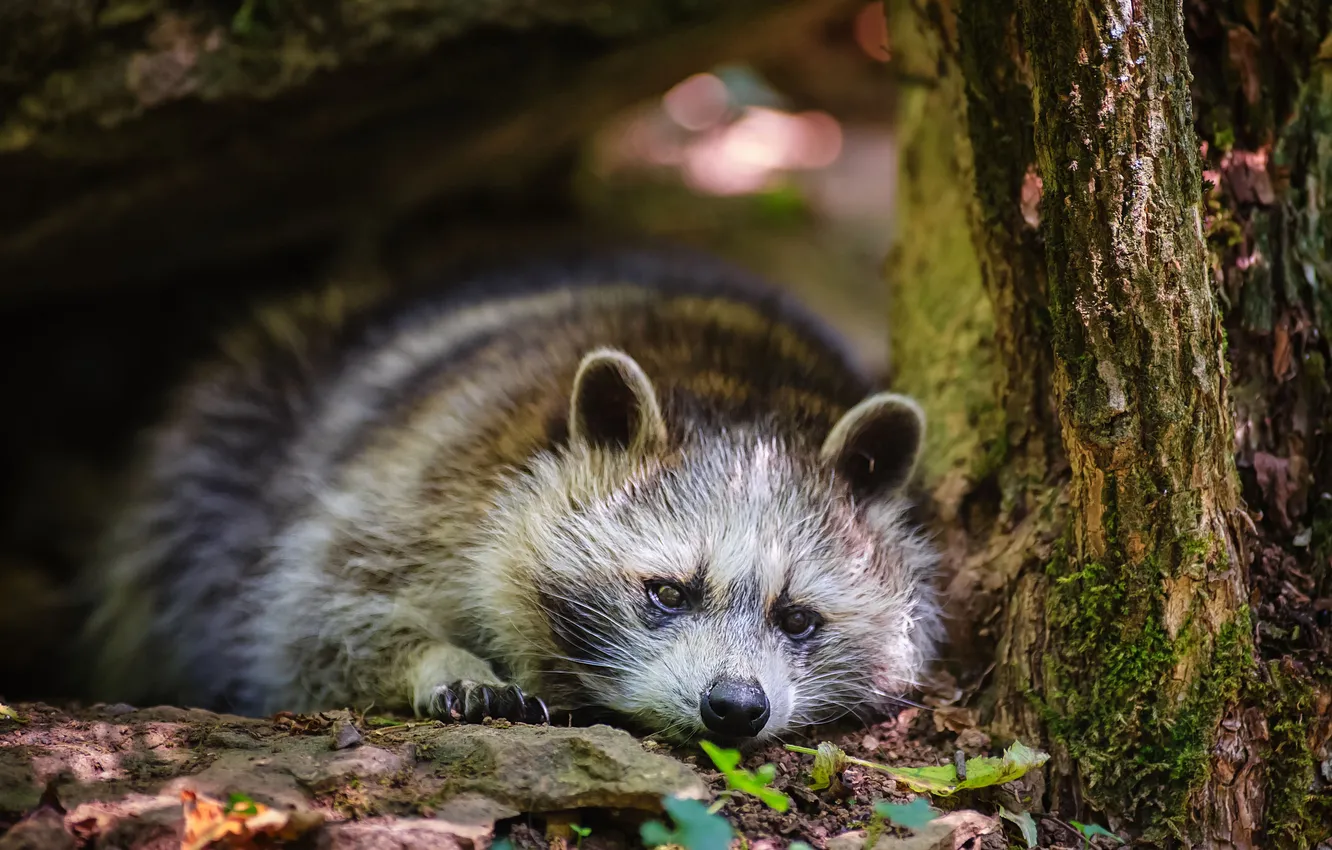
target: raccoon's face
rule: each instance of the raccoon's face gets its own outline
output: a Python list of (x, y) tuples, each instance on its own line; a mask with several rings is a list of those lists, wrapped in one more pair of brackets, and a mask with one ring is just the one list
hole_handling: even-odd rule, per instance
[(512, 521), (503, 530), (507, 578), (491, 585), (512, 617), (509, 654), (530, 661), (546, 692), (562, 696), (568, 707), (597, 706), (625, 715), (670, 740), (704, 737), (733, 744), (769, 738), (796, 727), (824, 722), (861, 708), (882, 706), (914, 683), (927, 657), (936, 617), (927, 578), (934, 556), (905, 523), (898, 491), (913, 469), (924, 423), (917, 405), (898, 396), (875, 395), (845, 415), (820, 446), (790, 446), (760, 432), (696, 437), (666, 453), (666, 429), (651, 384), (636, 363), (621, 353), (601, 351), (588, 356), (575, 383), (568, 450), (542, 461), (512, 507), (501, 513)]

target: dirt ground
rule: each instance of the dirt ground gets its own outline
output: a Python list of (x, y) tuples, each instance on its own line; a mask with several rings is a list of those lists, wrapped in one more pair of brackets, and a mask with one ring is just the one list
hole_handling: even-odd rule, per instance
[[(312, 811), (324, 824), (319, 847), (483, 847), (495, 838), (508, 838), (519, 850), (567, 850), (570, 822), (591, 830), (580, 846), (592, 850), (639, 846), (638, 825), (653, 814), (655, 794), (674, 788), (682, 795), (716, 799), (726, 785), (701, 752), (669, 752), (697, 770), (695, 774), (659, 745), (642, 746), (627, 734), (599, 726), (589, 730), (494, 726), (472, 727), (356, 718), (346, 712), (255, 720), (164, 708), (130, 712), (127, 707), (97, 707), (71, 712), (32, 704), (13, 706), (24, 722), (0, 718), (0, 848), (180, 847), (180, 790), (189, 787), (223, 798), (237, 791), (275, 809)], [(785, 847), (799, 839), (821, 850), (858, 847), (877, 800), (907, 802), (914, 796), (885, 773), (849, 766), (830, 790), (807, 789), (812, 758), (775, 745), (749, 755), (744, 766), (776, 765), (775, 787), (792, 797), (792, 808), (781, 814), (754, 798), (737, 794), (721, 809), (751, 850)], [(959, 748), (969, 755), (999, 754), (1000, 748), (970, 725), (970, 710), (946, 708), (907, 708), (896, 718), (870, 725), (851, 724), (789, 741), (809, 746), (831, 740), (853, 757), (898, 766), (949, 764)], [(993, 791), (932, 800), (939, 809), (968, 808), (993, 817), (1000, 801), (1022, 793), (1018, 782)], [(1069, 826), (1038, 818), (1043, 848), (1082, 846)], [(1011, 825), (958, 846), (993, 849), (1024, 845)], [(900, 846), (909, 832), (887, 828), (878, 847)], [(425, 823), (454, 832), (412, 837), (407, 833)]]

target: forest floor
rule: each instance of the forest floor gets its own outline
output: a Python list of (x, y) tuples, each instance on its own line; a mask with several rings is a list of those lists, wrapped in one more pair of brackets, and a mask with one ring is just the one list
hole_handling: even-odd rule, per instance
[[(605, 850), (640, 846), (639, 829), (646, 820), (659, 818), (662, 795), (716, 802), (748, 850), (783, 848), (798, 840), (821, 850), (858, 850), (869, 827), (880, 850), (1025, 847), (1017, 827), (998, 818), (999, 800), (1022, 796), (1024, 779), (986, 790), (933, 798), (936, 821), (912, 831), (875, 815), (875, 802), (909, 803), (915, 796), (900, 782), (877, 770), (850, 765), (822, 792), (809, 789), (813, 758), (775, 745), (749, 755), (742, 765), (752, 770), (773, 764), (771, 787), (792, 801), (783, 813), (749, 793), (727, 793), (727, 781), (700, 751), (673, 751), (607, 727), (462, 726), (355, 716), (347, 712), (254, 719), (169, 708), (134, 710), (122, 705), (65, 710), (31, 702), (0, 709), (0, 848), (201, 847), (200, 836), (227, 820), (230, 846), (270, 846), (276, 838), (322, 848), (481, 848), (505, 838), (518, 850)], [(850, 757), (896, 766), (949, 765), (959, 749), (972, 756), (995, 750), (974, 724), (970, 709), (911, 709), (877, 724), (826, 730), (797, 744), (834, 743)], [(1068, 825), (1039, 818), (1040, 847), (1088, 847)]]

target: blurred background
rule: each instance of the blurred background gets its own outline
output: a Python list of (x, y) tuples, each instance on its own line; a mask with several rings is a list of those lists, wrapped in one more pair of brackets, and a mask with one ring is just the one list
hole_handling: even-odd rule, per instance
[(392, 281), (426, 279), (473, 253), (522, 251), (571, 238), (655, 238), (710, 250), (757, 270), (795, 292), (850, 335), (867, 364), (884, 375), (890, 370), (884, 258), (892, 241), (895, 158), (890, 50), (881, 2), (737, 2), (722, 10), (684, 2), (629, 2), (616, 9), (584, 2), (466, 4), (394, 0), (330, 3), (278, 0), (211, 3), (127, 2), (11, 5), (0, 11), (0, 391), (7, 404), (0, 425), (0, 676), (7, 699), (60, 696), (60, 651), (79, 616), (63, 589), (97, 531), (113, 484), (138, 431), (159, 413), (165, 392), (220, 328), (237, 319), (255, 301), (340, 276), (379, 275)]

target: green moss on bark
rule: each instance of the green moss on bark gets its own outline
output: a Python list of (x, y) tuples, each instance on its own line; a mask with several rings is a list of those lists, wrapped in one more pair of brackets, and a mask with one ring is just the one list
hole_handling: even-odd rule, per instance
[(1273, 847), (1305, 850), (1332, 836), (1332, 793), (1317, 790), (1319, 763), (1310, 746), (1310, 734), (1318, 716), (1315, 688), (1307, 677), (1286, 671), (1277, 661), (1266, 664), (1266, 680), (1254, 687), (1256, 694), (1267, 708), (1269, 719), (1269, 747), (1266, 756), (1268, 779), (1268, 796), (1266, 816), (1267, 837)]
[(1017, 0), (959, 0), (956, 25), (958, 61), (965, 84), (967, 129), (972, 148), (982, 153), (974, 158), (975, 195), (972, 214), (973, 241), (981, 268), (981, 277), (995, 313), (995, 347), (999, 366), (998, 400), (1004, 436), (988, 449), (979, 471), (999, 479), (1006, 514), (1026, 511), (1032, 492), (1048, 485), (1051, 472), (1062, 468), (1055, 411), (1051, 402), (1053, 366), (1046, 288), (1046, 261), (1036, 211), (1039, 194), (1033, 133), (1034, 115), (1029, 75), (1023, 57)]
[(891, 301), (893, 383), (896, 387), (921, 399), (930, 422), (923, 459), (922, 482), (932, 488), (947, 474), (985, 472), (974, 460), (989, 453), (1004, 455), (1003, 415), (994, 397), (999, 378), (991, 341), (996, 331), (994, 314), (982, 283), (981, 270), (969, 225), (973, 189), (972, 152), (963, 124), (965, 105), (962, 76), (946, 58), (953, 48), (935, 28), (904, 3), (889, 4), (900, 89), (897, 132), (901, 153), (896, 218), (909, 226), (910, 238), (897, 240), (887, 264)]
[[(1245, 609), (1223, 625), (1206, 647), (1190, 616), (1180, 634), (1173, 639), (1164, 629), (1160, 561), (1153, 556), (1126, 570), (1123, 549), (1113, 539), (1106, 554), (1117, 563), (1074, 564), (1063, 554), (1049, 565), (1048, 629), (1062, 639), (1058, 650), (1045, 658), (1045, 696), (1037, 696), (1048, 731), (1076, 761), (1088, 792), (1130, 821), (1151, 824), (1144, 837), (1154, 840), (1185, 836), (1189, 832), (1190, 802), (1207, 782), (1218, 722), (1239, 697), (1243, 684), (1252, 671), (1249, 615)], [(1186, 658), (1194, 658), (1206, 671), (1174, 700), (1162, 700), (1160, 695), (1176, 692), (1175, 669)], [(1212, 549), (1208, 541), (1185, 538), (1176, 543), (1179, 553), (1200, 556)], [(1116, 517), (1114, 492), (1106, 494), (1108, 515)]]

